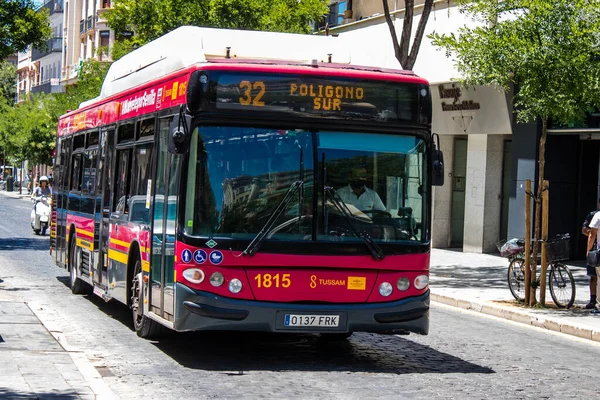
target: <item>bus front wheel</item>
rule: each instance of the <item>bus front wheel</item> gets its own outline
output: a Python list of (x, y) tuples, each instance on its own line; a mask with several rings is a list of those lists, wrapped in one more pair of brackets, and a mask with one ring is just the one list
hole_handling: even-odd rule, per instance
[(143, 275), (141, 267), (141, 262), (138, 258), (134, 265), (134, 273), (132, 281), (131, 294), (131, 306), (134, 324), (134, 328), (138, 336), (147, 339), (156, 338), (162, 335), (164, 331), (164, 329), (162, 325), (144, 315), (143, 310), (143, 283), (142, 281)]

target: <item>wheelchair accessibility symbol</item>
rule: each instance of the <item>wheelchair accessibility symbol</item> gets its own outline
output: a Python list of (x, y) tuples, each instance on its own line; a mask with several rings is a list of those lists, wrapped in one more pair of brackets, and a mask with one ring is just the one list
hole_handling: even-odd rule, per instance
[(194, 252), (193, 257), (194, 261), (198, 264), (202, 264), (206, 262), (207, 258), (207, 254), (204, 250), (200, 249), (199, 249)]

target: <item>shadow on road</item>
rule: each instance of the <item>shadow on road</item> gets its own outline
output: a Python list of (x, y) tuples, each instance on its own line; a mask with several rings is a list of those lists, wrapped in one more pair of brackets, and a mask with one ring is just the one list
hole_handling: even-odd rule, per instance
[(413, 373), (494, 373), (492, 369), (475, 364), (397, 336), (387, 336), (359, 333), (344, 341), (334, 342), (323, 340), (317, 335), (250, 333), (234, 332), (196, 332), (175, 334), (155, 343), (156, 347), (187, 368), (222, 371), (232, 375), (241, 375), (245, 371), (265, 370), (272, 371), (333, 371), (404, 374)]
[(0, 398), (5, 399), (62, 399), (66, 400), (73, 399), (82, 399), (76, 392), (70, 391), (55, 391), (31, 392), (11, 390), (6, 388), (0, 387)]
[(0, 251), (30, 250), (35, 251), (49, 251), (49, 235), (44, 237), (32, 238), (0, 238)]

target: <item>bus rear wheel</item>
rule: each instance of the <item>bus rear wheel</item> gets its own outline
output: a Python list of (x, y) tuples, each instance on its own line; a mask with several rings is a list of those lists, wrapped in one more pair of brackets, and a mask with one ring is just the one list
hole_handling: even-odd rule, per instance
[(131, 305), (134, 327), (136, 334), (140, 337), (148, 339), (157, 338), (164, 334), (164, 327), (157, 322), (144, 315), (143, 310), (143, 284), (142, 280), (143, 276), (141, 266), (141, 262), (138, 258), (134, 265), (134, 273), (132, 281), (131, 294)]
[(76, 242), (76, 237), (72, 236), (71, 242), (68, 261), (68, 265), (70, 274), (70, 287), (73, 294), (84, 294), (87, 292), (86, 283), (77, 277), (78, 262)]

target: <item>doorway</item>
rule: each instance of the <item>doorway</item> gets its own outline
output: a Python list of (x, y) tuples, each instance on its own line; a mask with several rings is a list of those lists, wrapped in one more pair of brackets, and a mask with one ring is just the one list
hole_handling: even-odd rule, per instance
[(468, 142), (466, 138), (456, 138), (454, 148), (453, 170), (452, 189), (451, 222), (451, 238), (450, 247), (462, 248), (463, 244), (464, 230), (465, 202), (466, 175), (467, 167), (467, 146)]

